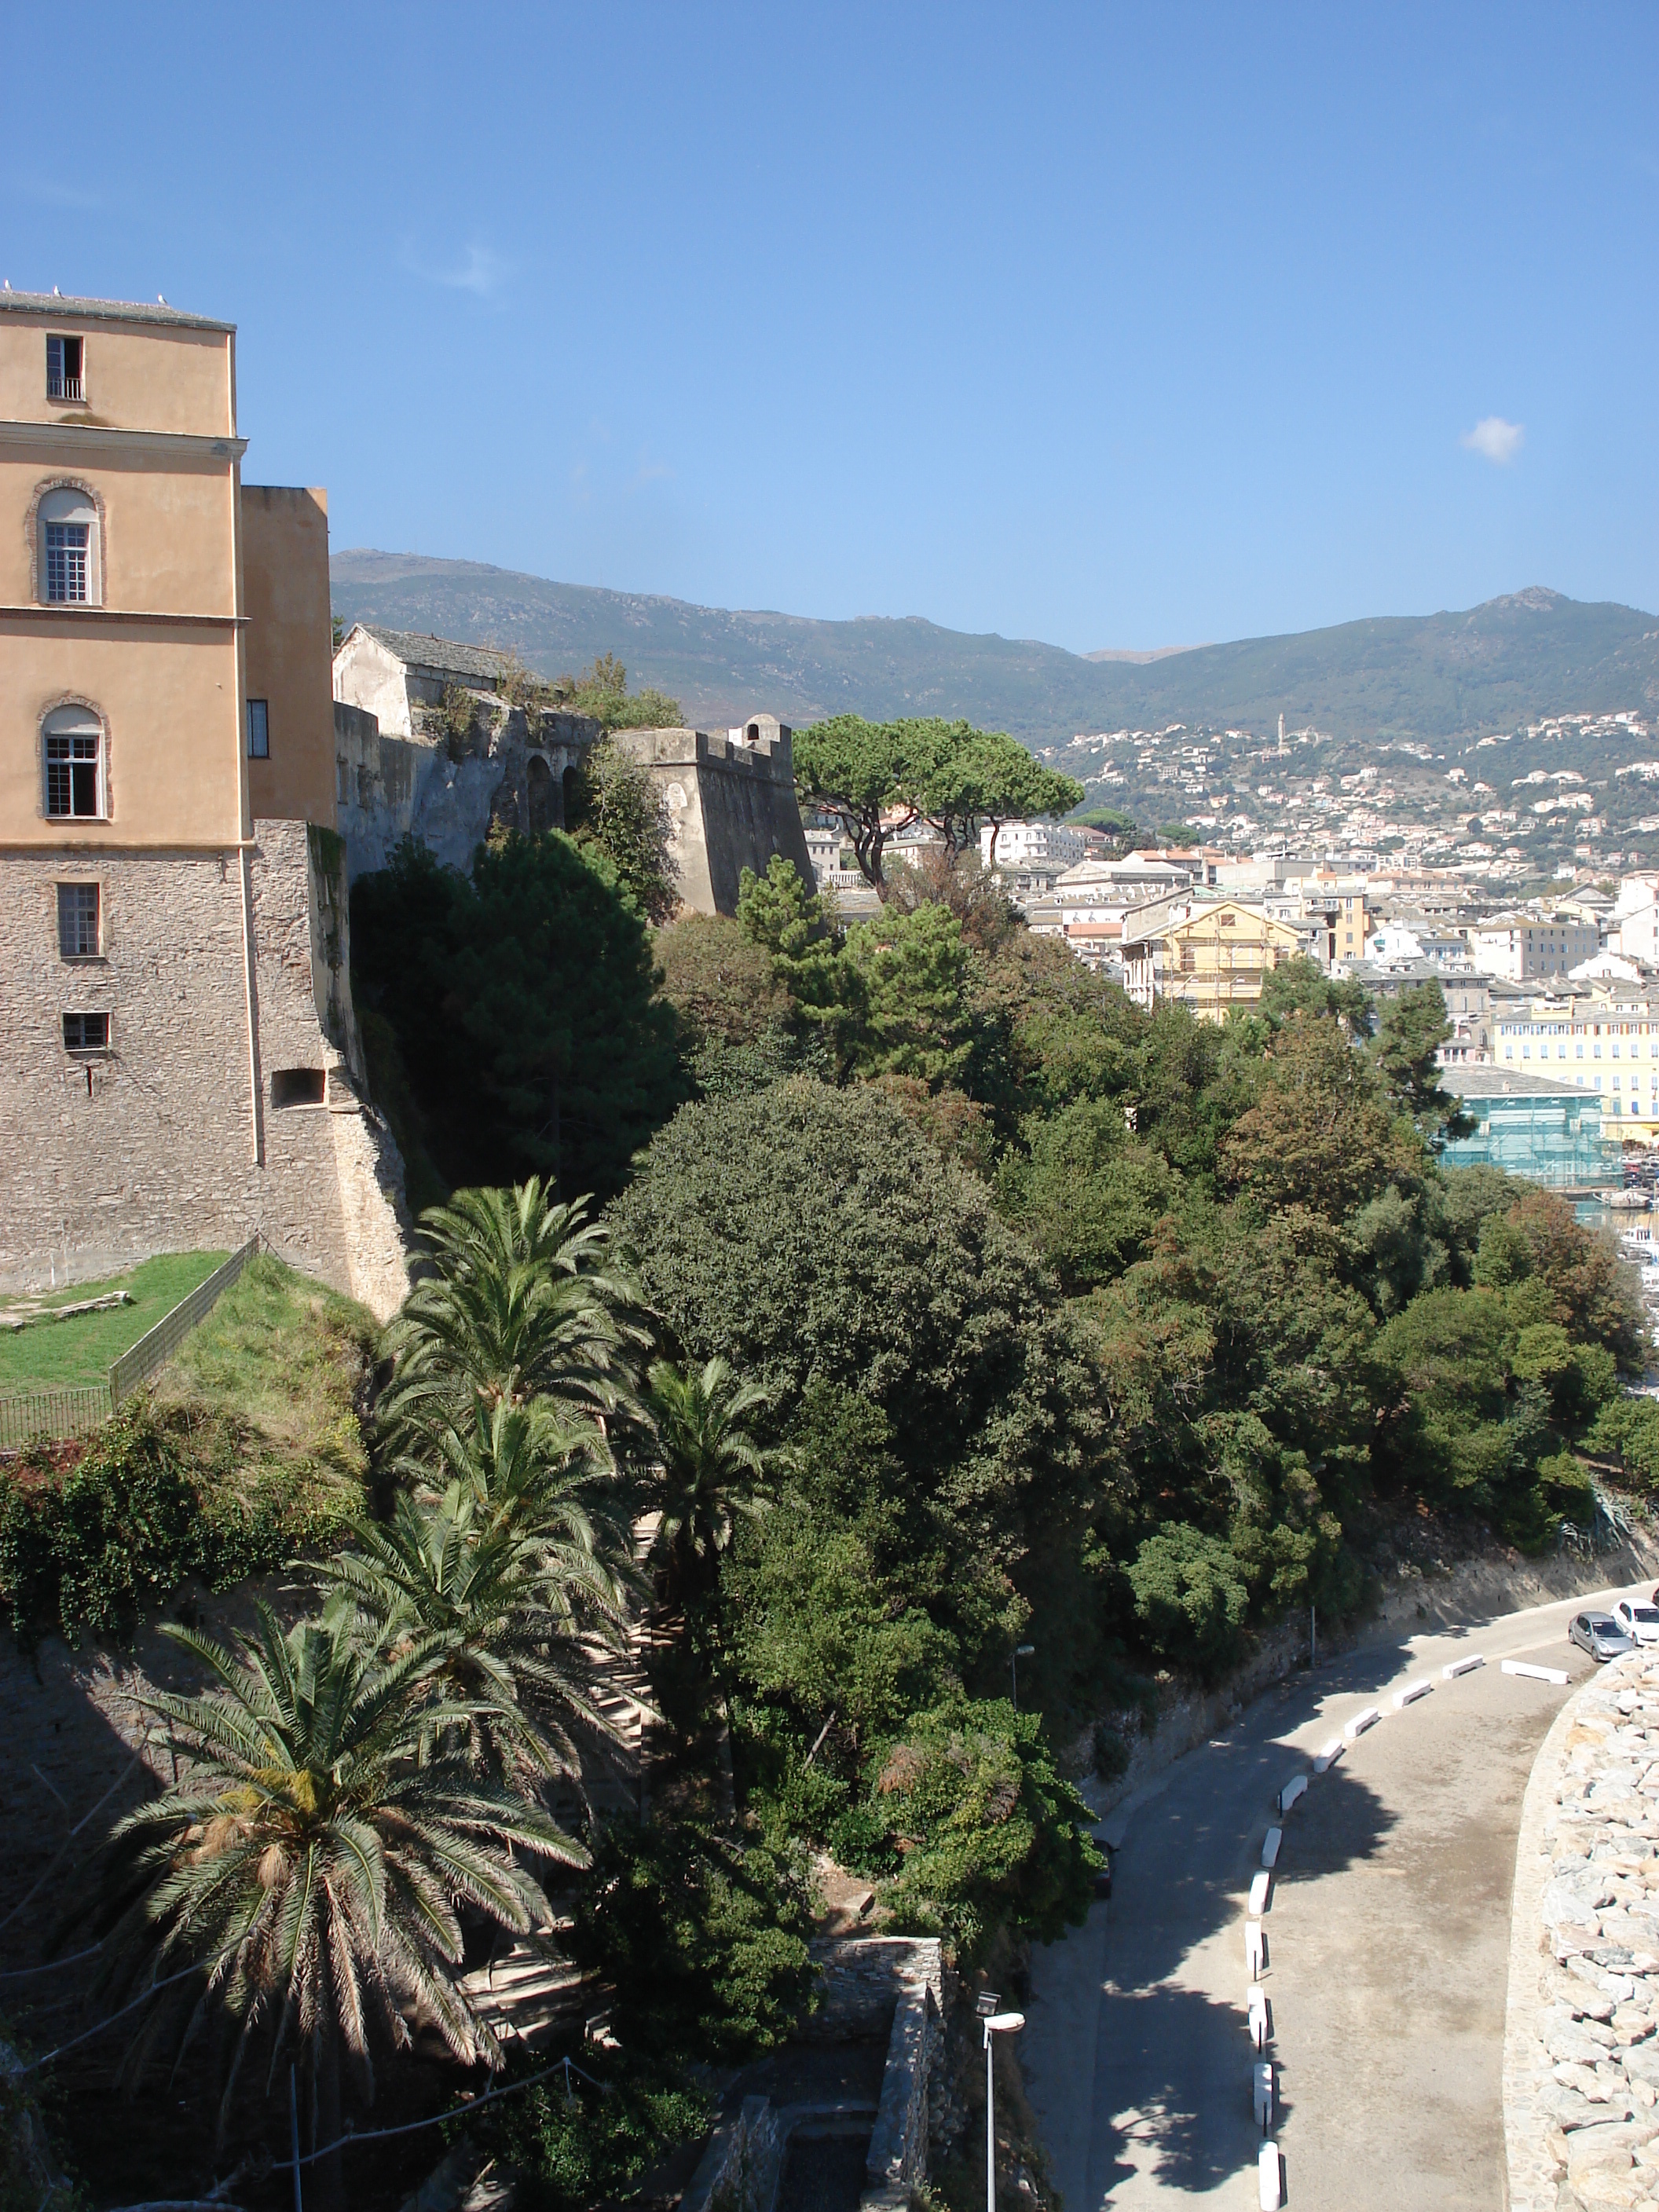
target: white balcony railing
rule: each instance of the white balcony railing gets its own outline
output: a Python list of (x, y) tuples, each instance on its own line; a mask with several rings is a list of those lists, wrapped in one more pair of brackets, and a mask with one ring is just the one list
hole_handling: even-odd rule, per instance
[(84, 378), (80, 376), (49, 376), (47, 381), (47, 396), (50, 399), (76, 402), (83, 402), (85, 398)]

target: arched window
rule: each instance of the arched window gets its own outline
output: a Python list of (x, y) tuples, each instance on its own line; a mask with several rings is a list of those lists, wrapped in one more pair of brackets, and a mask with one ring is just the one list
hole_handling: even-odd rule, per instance
[(70, 704), (51, 711), (43, 726), (46, 812), (50, 818), (102, 818), (106, 813), (106, 780), (103, 728), (98, 715), (87, 707)]
[(98, 604), (102, 600), (97, 510), (90, 495), (78, 486), (59, 485), (41, 496), (36, 517), (39, 532), (38, 571), (40, 599), (52, 604)]

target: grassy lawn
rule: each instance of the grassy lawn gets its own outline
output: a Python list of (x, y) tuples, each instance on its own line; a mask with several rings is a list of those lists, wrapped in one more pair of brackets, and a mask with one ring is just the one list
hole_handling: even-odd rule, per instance
[[(21, 1331), (0, 1330), (0, 1395), (73, 1388), (105, 1382), (110, 1365), (228, 1256), (222, 1251), (157, 1255), (121, 1278), (67, 1287), (40, 1302), (60, 1306), (120, 1288), (131, 1292), (133, 1304), (60, 1322), (40, 1320)], [(22, 1301), (0, 1301), (0, 1314)]]
[(246, 1457), (319, 1462), (357, 1477), (366, 1466), (354, 1398), (373, 1359), (378, 1330), (371, 1315), (353, 1302), (262, 1252), (254, 1258), (154, 1380), (157, 1411), (177, 1407), (192, 1422), (207, 1418), (235, 1427)]

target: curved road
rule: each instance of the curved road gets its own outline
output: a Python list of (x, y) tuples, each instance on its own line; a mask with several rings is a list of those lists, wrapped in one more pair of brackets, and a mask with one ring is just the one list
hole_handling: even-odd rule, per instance
[[(1092, 1907), (1086, 1926), (1033, 1956), (1033, 1991), (1021, 2053), (1027, 2087), (1066, 2212), (1145, 2212), (1179, 2205), (1255, 2206), (1258, 2133), (1251, 2114), (1243, 1905), (1279, 1790), (1364, 1705), (1382, 1705), (1386, 1717), (1311, 1784), (1289, 1817), (1266, 1927), (1270, 2014), (1288, 2204), (1299, 2212), (1501, 2212), (1506, 2202), (1500, 2083), (1515, 1849), (1524, 1787), (1539, 1745), (1569, 1689), (1501, 1674), (1500, 1658), (1527, 1658), (1583, 1678), (1591, 1662), (1565, 1638), (1571, 1613), (1638, 1589), (1582, 1595), (1475, 1626), (1365, 1648), (1299, 1674), (1254, 1703), (1226, 1734), (1188, 1753), (1102, 1821), (1098, 1832), (1117, 1845), (1114, 1901)], [(1396, 1714), (1392, 1690), (1429, 1674), (1433, 1691)], [(1456, 1681), (1440, 1679), (1446, 1661), (1479, 1650), (1488, 1664)]]

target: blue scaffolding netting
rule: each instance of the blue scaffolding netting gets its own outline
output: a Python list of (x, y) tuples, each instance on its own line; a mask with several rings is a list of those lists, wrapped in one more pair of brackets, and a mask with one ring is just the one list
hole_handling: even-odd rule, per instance
[(1623, 1181), (1622, 1157), (1617, 1137), (1604, 1138), (1601, 1100), (1596, 1095), (1560, 1091), (1466, 1097), (1465, 1109), (1478, 1118), (1474, 1134), (1447, 1144), (1442, 1157), (1451, 1167), (1487, 1164), (1553, 1188), (1612, 1188)]

